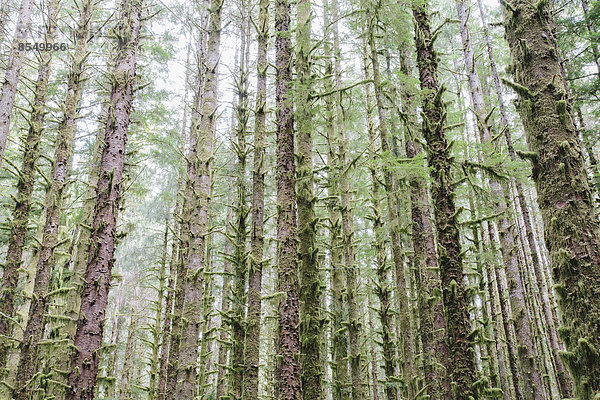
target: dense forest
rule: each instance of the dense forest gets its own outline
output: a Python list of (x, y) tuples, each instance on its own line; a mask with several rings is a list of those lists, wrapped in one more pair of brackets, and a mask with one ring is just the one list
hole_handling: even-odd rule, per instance
[(600, 400), (600, 0), (0, 0), (0, 399), (299, 400), (512, 400)]

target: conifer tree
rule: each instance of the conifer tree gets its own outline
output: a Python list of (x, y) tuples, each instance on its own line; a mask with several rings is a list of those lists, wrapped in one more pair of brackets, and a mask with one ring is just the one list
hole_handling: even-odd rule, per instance
[(89, 257), (83, 285), (81, 306), (74, 343), (75, 348), (72, 357), (69, 384), (65, 398), (69, 400), (82, 399), (93, 399), (98, 371), (99, 357), (98, 351), (102, 343), (103, 327), (115, 247), (117, 208), (120, 200), (121, 182), (123, 175), (125, 149), (133, 99), (137, 57), (142, 19), (143, 0), (123, 0), (120, 6), (120, 18), (115, 29), (116, 34), (120, 40), (117, 46), (109, 108), (104, 137), (105, 144), (102, 154), (93, 223)]
[(544, 234), (562, 313), (562, 324), (558, 331), (567, 347), (562, 356), (575, 382), (575, 393), (578, 399), (585, 400), (592, 399), (600, 393), (600, 365), (597, 354), (600, 348), (600, 339), (597, 334), (600, 330), (600, 258), (599, 236), (600, 228), (595, 213), (579, 140), (573, 123), (572, 109), (548, 4), (544, 1), (519, 0), (503, 2), (506, 37), (511, 51), (512, 63), (510, 69), (516, 81), (504, 81), (520, 96), (517, 108), (522, 120), (530, 153), (523, 154), (532, 162), (533, 174), (544, 225)]
[(462, 254), (456, 218), (456, 207), (454, 201), (448, 140), (445, 133), (446, 111), (442, 98), (444, 89), (439, 83), (437, 55), (433, 47), (434, 39), (431, 28), (427, 3), (413, 6), (413, 12), (415, 27), (415, 40), (418, 67), (423, 99), (423, 118), (422, 131), (428, 147), (428, 161), (432, 183), (432, 195), (436, 224), (438, 259), (446, 317), (447, 339), (453, 371), (451, 373), (453, 398), (479, 397), (473, 387), (476, 377), (473, 348), (470, 338), (471, 327), (468, 317), (466, 290), (463, 275)]

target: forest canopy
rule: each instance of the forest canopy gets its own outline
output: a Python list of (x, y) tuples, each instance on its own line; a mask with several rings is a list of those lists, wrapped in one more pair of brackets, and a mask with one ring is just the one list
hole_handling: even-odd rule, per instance
[(600, 135), (600, 0), (0, 0), (0, 399), (297, 400), (512, 400), (600, 400)]

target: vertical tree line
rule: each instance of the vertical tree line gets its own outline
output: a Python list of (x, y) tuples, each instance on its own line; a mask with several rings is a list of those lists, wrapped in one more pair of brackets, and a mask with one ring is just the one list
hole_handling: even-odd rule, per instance
[(600, 265), (597, 177), (600, 1), (556, 3), (540, 0), (503, 0), (497, 6), (480, 0), (383, 2), (378, 0), (269, 1), (265, 0), (120, 0), (114, 4), (92, 0), (19, 0), (0, 3), (0, 74), (0, 203), (0, 397), (15, 399), (201, 399), (238, 400), (559, 399), (596, 400), (600, 394)]

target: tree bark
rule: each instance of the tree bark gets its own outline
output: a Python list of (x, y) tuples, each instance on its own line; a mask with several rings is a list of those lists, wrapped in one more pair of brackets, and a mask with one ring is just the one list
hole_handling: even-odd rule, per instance
[(451, 377), (453, 384), (454, 398), (479, 398), (473, 387), (476, 377), (473, 346), (470, 339), (471, 326), (468, 316), (468, 302), (463, 276), (462, 255), (458, 228), (456, 219), (457, 215), (452, 184), (449, 147), (445, 132), (446, 108), (442, 99), (444, 89), (439, 84), (437, 74), (438, 63), (433, 44), (427, 4), (412, 7), (415, 24), (415, 41), (417, 52), (417, 61), (423, 98), (423, 134), (428, 146), (428, 161), (432, 182), (432, 194), (438, 242), (437, 246), (444, 305), (446, 313), (447, 337), (452, 368)]
[(235, 136), (232, 140), (234, 152), (237, 158), (236, 173), (236, 199), (234, 211), (235, 229), (233, 268), (234, 273), (230, 325), (232, 332), (231, 365), (230, 378), (230, 396), (236, 399), (242, 398), (245, 366), (244, 365), (244, 353), (246, 330), (245, 312), (246, 304), (246, 290), (248, 267), (248, 259), (247, 244), (248, 238), (247, 217), (249, 213), (247, 195), (248, 189), (246, 173), (248, 149), (246, 143), (247, 128), (249, 116), (248, 103), (248, 73), (249, 35), (247, 31), (248, 17), (245, 7), (245, 0), (240, 0), (240, 7), (241, 17), (239, 30), (240, 38), (238, 75), (235, 80), (237, 98), (234, 112), (236, 121)]
[[(543, 268), (537, 248), (531, 222), (530, 207), (524, 196), (524, 190), (520, 181), (516, 180), (514, 182), (517, 193), (517, 201), (523, 217), (525, 232), (539, 293), (540, 301), (543, 308), (543, 313), (551, 345), (553, 358), (560, 390), (563, 397), (572, 397), (572, 382), (559, 355), (563, 345), (559, 342), (553, 315), (549, 289), (543, 276)], [(487, 23), (481, 0), (478, 0), (478, 4), (486, 43), (487, 52), (499, 109), (502, 127), (507, 145), (508, 153), (512, 161), (516, 161), (517, 157), (513, 146), (510, 127), (508, 120), (494, 54)]]
[(188, 163), (193, 163), (193, 174), (188, 176), (189, 184), (193, 189), (192, 203), (190, 207), (191, 213), (189, 220), (189, 252), (186, 257), (187, 264), (185, 270), (184, 292), (181, 333), (182, 332), (178, 361), (176, 398), (181, 399), (193, 399), (195, 394), (196, 378), (196, 367), (198, 356), (198, 344), (202, 315), (202, 294), (204, 283), (204, 274), (207, 232), (208, 228), (208, 208), (210, 200), (213, 148), (218, 92), (218, 70), (220, 54), (222, 0), (211, 0), (206, 56), (203, 68), (204, 78), (199, 122), (193, 122), (192, 130), (197, 129), (198, 133), (197, 138), (190, 134), (193, 141)]
[[(162, 329), (160, 361), (158, 370), (157, 387), (157, 400), (166, 400), (166, 388), (167, 376), (168, 360), (170, 345), (170, 336), (172, 324), (173, 302), (175, 295), (176, 269), (178, 257), (178, 247), (175, 235), (173, 235), (171, 251), (171, 255), (169, 263), (169, 278), (166, 293), (164, 320)], [(177, 200), (174, 212), (174, 221), (178, 220), (181, 209), (179, 200)], [(175, 222), (173, 228), (174, 232), (180, 233), (178, 224)]]
[[(509, 298), (511, 303), (512, 319), (515, 327), (518, 349), (518, 356), (523, 378), (525, 399), (534, 399), (539, 400), (546, 397), (543, 382), (536, 361), (539, 356), (536, 349), (534, 334), (531, 329), (532, 323), (529, 316), (525, 288), (522, 282), (523, 278), (517, 255), (517, 246), (513, 224), (510, 218), (508, 206), (504, 200), (505, 196), (502, 184), (494, 178), (488, 179), (493, 199), (494, 213), (499, 214), (498, 227), (501, 251), (509, 283)], [(463, 58), (465, 63), (468, 85), (479, 132), (482, 143), (490, 142), (493, 136), (487, 121), (488, 113), (484, 100), (481, 84), (475, 63), (475, 56), (468, 26), (468, 12), (464, 0), (457, 0), (456, 5), (458, 18), (460, 22), (460, 34), (463, 47)]]
[(512, 0), (504, 3), (504, 24), (512, 60), (511, 70), (517, 82), (507, 82), (518, 94), (518, 110), (521, 117), (530, 151), (527, 155), (533, 164), (533, 175), (538, 195), (538, 201), (544, 223), (544, 236), (551, 260), (551, 265), (561, 308), (563, 326), (558, 330), (566, 345), (566, 351), (562, 353), (563, 360), (569, 368), (575, 383), (575, 394), (581, 400), (592, 399), (600, 393), (600, 365), (597, 354), (600, 350), (600, 284), (600, 254), (599, 241), (600, 227), (594, 211), (591, 193), (578, 136), (572, 119), (570, 102), (549, 10), (546, 2), (535, 3), (529, 0)]
[(248, 305), (246, 327), (246, 338), (244, 360), (245, 371), (243, 393), (243, 398), (250, 400), (258, 398), (259, 378), (261, 318), (261, 304), (264, 234), (264, 224), (265, 158), (266, 112), (267, 78), (267, 54), (269, 27), (269, 0), (259, 0), (259, 13), (257, 29), (258, 39), (257, 74), (257, 86), (254, 137), (253, 175), (252, 190), (252, 209), (251, 254), (249, 266), (248, 285)]
[(112, 267), (114, 262), (117, 211), (120, 199), (127, 134), (130, 118), (133, 96), (143, 0), (124, 0), (121, 5), (121, 13), (115, 31), (120, 38), (117, 48), (108, 116), (105, 132), (105, 143), (101, 161), (88, 264), (86, 269), (83, 287), (81, 307), (74, 344), (75, 348), (72, 358), (66, 400), (93, 399), (98, 370), (99, 356), (98, 351), (102, 344), (103, 327)]
[(277, 189), (277, 232), (278, 248), (277, 253), (278, 275), (278, 292), (282, 293), (278, 306), (279, 321), (278, 336), (276, 348), (277, 362), (275, 377), (276, 385), (275, 392), (278, 400), (299, 400), (301, 395), (301, 377), (299, 359), (300, 346), (299, 333), (299, 314), (297, 248), (296, 206), (294, 144), (294, 127), (291, 66), (290, 11), (290, 4), (288, 0), (277, 0), (276, 5), (275, 30), (276, 73), (277, 171), (276, 179)]
[[(337, 165), (336, 148), (337, 139), (335, 133), (335, 108), (332, 96), (328, 96), (324, 99), (326, 105), (324, 115), (328, 148), (327, 163), (328, 224), (329, 236), (331, 303), (331, 314), (330, 319), (331, 327), (332, 379), (332, 394), (333, 400), (349, 400), (351, 396), (347, 350), (348, 345), (347, 336), (347, 330), (344, 324), (345, 319), (344, 296), (345, 288), (343, 276), (341, 229), (339, 192), (339, 169)], [(331, 77), (325, 83), (326, 91), (333, 91), (335, 83), (333, 77), (334, 73), (333, 69), (331, 40), (324, 40), (324, 56), (326, 57), (325, 76)], [(324, 26), (330, 26), (330, 13), (328, 1), (324, 1)], [(329, 38), (330, 33), (326, 30), (325, 35)]]
[[(165, 283), (167, 279), (166, 271), (167, 263), (168, 240), (169, 226), (168, 216), (165, 220), (165, 231), (163, 239), (163, 245), (159, 268), (158, 269), (158, 278), (157, 299), (155, 303), (155, 314), (154, 323), (151, 328), (151, 332), (153, 337), (152, 347), (152, 354), (150, 358), (150, 378), (148, 395), (150, 399), (158, 399), (158, 378), (160, 367), (159, 353), (161, 349), (161, 340), (167, 335), (163, 335), (163, 329), (161, 329), (162, 322), (163, 302), (164, 298), (169, 296), (164, 294), (167, 290)], [(166, 316), (171, 311), (166, 308)]]
[[(27, 40), (33, 5), (33, 0), (22, 0), (14, 37), (0, 97), (0, 166), (1, 166), (9, 133), (13, 106), (25, 51), (19, 49), (19, 43), (23, 43)], [(13, 252), (7, 252), (7, 261), (3, 271), (0, 298), (0, 313), (5, 317), (0, 319), (0, 337), (10, 336), (11, 330), (10, 319), (14, 314), (14, 294), (18, 279), (18, 269), (20, 264)], [(6, 367), (9, 350), (9, 346), (3, 338), (0, 347), (0, 378), (5, 374), (1, 371)], [(9, 256), (16, 259), (8, 259)]]
[[(396, 400), (398, 396), (397, 385), (395, 381), (396, 363), (396, 350), (394, 342), (392, 329), (391, 290), (389, 283), (388, 273), (390, 268), (387, 262), (387, 251), (384, 224), (380, 201), (381, 196), (380, 179), (378, 171), (377, 146), (376, 135), (371, 114), (372, 104), (372, 97), (369, 85), (364, 85), (367, 126), (369, 137), (369, 167), (371, 178), (371, 189), (370, 200), (372, 213), (369, 217), (373, 222), (374, 239), (371, 245), (375, 253), (374, 270), (377, 277), (373, 290), (377, 296), (379, 301), (378, 314), (382, 329), (379, 333), (381, 337), (381, 346), (383, 358), (383, 368), (385, 376), (385, 394), (387, 400)], [(363, 61), (364, 79), (368, 79), (368, 53), (365, 45)], [(376, 381), (373, 377), (374, 393), (377, 393)], [(371, 312), (369, 311), (370, 326), (373, 326)], [(372, 374), (376, 376), (377, 368), (372, 367)], [(372, 357), (375, 358), (374, 350)], [(374, 358), (373, 363), (377, 364)]]
[(298, 221), (298, 254), (300, 289), (300, 360), (302, 395), (303, 400), (322, 400), (322, 374), (320, 332), (323, 321), (320, 313), (322, 290), (320, 281), (318, 259), (318, 247), (316, 241), (316, 228), (318, 219), (315, 215), (314, 204), (317, 199), (314, 195), (312, 117), (313, 110), (312, 101), (313, 84), (311, 76), (312, 68), (311, 45), (311, 5), (309, 0), (299, 0), (297, 4), (296, 53), (295, 62), (297, 78), (294, 86), (296, 109), (295, 117), (297, 136), (297, 160), (296, 178)]
[[(52, 52), (42, 52), (41, 55), (32, 113), (29, 121), (30, 125), (23, 168), (21, 172), (18, 188), (21, 201), (17, 203), (15, 210), (15, 219), (17, 223), (14, 229), (15, 239), (12, 244), (17, 245), (12, 249), (16, 254), (8, 253), (7, 262), (21, 263), (25, 237), (27, 229), (34, 178), (46, 109), (46, 101)], [(33, 384), (30, 380), (35, 372), (37, 349), (42, 336), (44, 324), (43, 318), (46, 311), (47, 294), (50, 275), (50, 269), (53, 259), (52, 255), (47, 259), (47, 238), (49, 227), (48, 220), (52, 211), (59, 214), (60, 210), (52, 210), (53, 190), (52, 184), (45, 201), (46, 226), (41, 248), (39, 252), (37, 269), (35, 275), (32, 299), (20, 351), (20, 358), (17, 373), (17, 381), (20, 385), (14, 394), (15, 399), (26, 399), (32, 390)], [(55, 39), (56, 23), (60, 7), (60, 1), (55, 0), (48, 3), (46, 14), (47, 21), (46, 25), (45, 42), (53, 44)], [(49, 229), (58, 233), (58, 222), (55, 217), (52, 222), (56, 224)], [(61, 163), (58, 150), (53, 163)]]
[[(40, 152), (40, 143), (44, 128), (44, 121), (46, 113), (46, 103), (52, 58), (52, 52), (41, 52), (31, 114), (28, 121), (29, 125), (28, 135), (25, 140), (22, 165), (18, 177), (16, 201), (12, 216), (6, 261), (3, 269), (2, 292), (1, 296), (3, 317), (0, 323), (0, 335), (7, 335), (11, 330), (9, 318), (13, 316), (14, 310), (14, 292), (16, 288), (18, 277), (18, 270), (21, 266), (30, 214), (35, 175)], [(59, 4), (55, 1), (49, 3), (46, 12), (45, 43), (54, 43)], [(3, 375), (2, 370), (5, 366), (9, 348), (8, 343), (4, 343), (4, 338), (0, 342), (0, 380)]]
[[(30, 24), (34, 4), (33, 0), (22, 0), (20, 5), (19, 14), (15, 30), (14, 38), (12, 44), (0, 97), (0, 167), (3, 161), (10, 129), (10, 125), (17, 87), (25, 54), (25, 49), (19, 49), (19, 45), (25, 43), (29, 34)], [(9, 311), (7, 308), (1, 310), (0, 312)], [(0, 334), (6, 334), (1, 331), (2, 327), (0, 325)], [(5, 307), (11, 307), (8, 303)], [(3, 300), (0, 304), (5, 304)], [(11, 313), (6, 315), (12, 315), (12, 311)]]
[(128, 394), (129, 386), (129, 382), (131, 377), (133, 357), (137, 321), (138, 317), (133, 313), (134, 311), (132, 307), (132, 314), (130, 317), (130, 321), (127, 333), (127, 338), (123, 362), (123, 366), (121, 372), (121, 376), (119, 388), (119, 399), (125, 399), (129, 398)]

